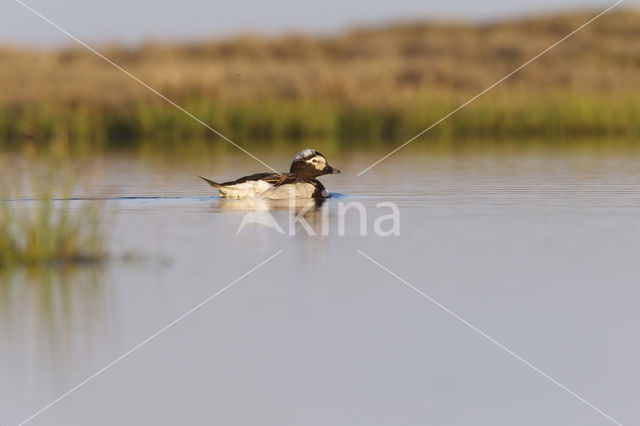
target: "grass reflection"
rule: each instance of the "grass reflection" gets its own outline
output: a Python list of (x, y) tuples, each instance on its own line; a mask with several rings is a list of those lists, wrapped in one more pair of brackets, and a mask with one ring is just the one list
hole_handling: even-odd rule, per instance
[[(103, 269), (98, 266), (87, 266), (80, 268), (67, 266), (62, 268), (39, 267), (19, 268), (4, 268), (0, 270), (0, 355), (11, 361), (12, 369), (0, 368), (0, 371), (8, 383), (20, 383), (31, 378), (46, 375), (65, 377), (65, 367), (81, 361), (72, 359), (78, 348), (89, 347), (95, 333), (100, 327), (104, 320), (110, 300), (108, 286), (103, 286)], [(50, 385), (54, 385), (59, 381), (55, 380)]]

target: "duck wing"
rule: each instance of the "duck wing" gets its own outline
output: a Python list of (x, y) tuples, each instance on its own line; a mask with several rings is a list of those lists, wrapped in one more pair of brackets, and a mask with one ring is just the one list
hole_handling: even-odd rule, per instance
[(275, 187), (286, 184), (305, 183), (311, 182), (310, 178), (289, 173), (259, 173), (247, 176), (231, 181), (220, 184), (224, 186), (229, 185), (234, 185), (250, 181), (262, 181), (270, 184)]
[(297, 196), (317, 198), (324, 198), (328, 196), (324, 186), (318, 180), (290, 173), (277, 174), (270, 175), (260, 180), (273, 185), (258, 196), (265, 196), (268, 198), (287, 198), (291, 196), (291, 192), (278, 192), (278, 190), (286, 185), (290, 185), (288, 188), (289, 191), (293, 190)]
[(287, 184), (305, 183), (309, 183), (311, 181), (308, 178), (294, 174), (288, 173), (284, 173), (280, 174), (270, 174), (259, 179), (269, 183), (275, 187)]
[(269, 180), (273, 180), (281, 174), (273, 173), (258, 173), (242, 177), (235, 180), (221, 183), (212, 180), (199, 175), (197, 176), (205, 181), (210, 185), (216, 188), (244, 183), (244, 182), (253, 181), (263, 180), (265, 178), (269, 178)]
[(230, 185), (234, 185), (250, 181), (255, 181), (262, 180), (271, 183), (271, 181), (276, 180), (282, 174), (274, 173), (258, 173), (246, 176), (245, 176), (232, 181), (225, 182), (219, 185), (227, 186)]

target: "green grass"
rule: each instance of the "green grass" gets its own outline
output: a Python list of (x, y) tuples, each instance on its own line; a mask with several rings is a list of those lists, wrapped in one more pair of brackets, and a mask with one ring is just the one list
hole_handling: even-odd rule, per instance
[[(9, 191), (3, 190), (0, 204), (0, 267), (15, 265), (54, 265), (88, 263), (97, 263), (106, 257), (105, 249), (104, 219), (99, 205), (86, 202), (79, 206), (71, 205), (72, 201), (68, 199), (74, 181), (67, 176), (60, 178), (60, 171), (63, 167), (59, 158), (54, 158), (47, 160), (45, 176), (30, 176), (31, 198), (27, 201), (16, 201), (10, 199)], [(62, 188), (57, 193), (55, 188)]]
[[(282, 140), (293, 140), (325, 138), (347, 143), (354, 140), (397, 143), (417, 133), (438, 120), (465, 100), (424, 99), (403, 104), (398, 103), (378, 106), (358, 106), (327, 103), (273, 101), (222, 106), (200, 98), (186, 103), (186, 108), (198, 117), (232, 139), (247, 145)], [(561, 97), (480, 99), (455, 114), (430, 131), (431, 137), (527, 137), (534, 136), (577, 137), (610, 135), (623, 136), (640, 136), (640, 98), (579, 97), (567, 95)], [(129, 147), (150, 139), (157, 147), (179, 145), (185, 140), (218, 139), (214, 133), (169, 105), (152, 102), (109, 111), (88, 111), (41, 106), (4, 112), (0, 121), (0, 133), (5, 146), (20, 144), (24, 138), (36, 141), (48, 141), (63, 133), (74, 145), (84, 145), (91, 149), (109, 147)]]

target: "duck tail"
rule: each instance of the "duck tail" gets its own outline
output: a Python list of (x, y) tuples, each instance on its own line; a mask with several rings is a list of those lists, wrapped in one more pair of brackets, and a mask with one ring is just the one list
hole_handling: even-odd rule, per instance
[(217, 188), (221, 187), (222, 185), (214, 181), (203, 177), (199, 175), (197, 176), (199, 177), (205, 181), (211, 186)]

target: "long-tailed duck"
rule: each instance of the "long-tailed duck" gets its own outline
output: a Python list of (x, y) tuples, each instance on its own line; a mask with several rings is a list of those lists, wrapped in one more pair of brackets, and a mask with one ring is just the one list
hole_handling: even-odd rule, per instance
[(289, 173), (259, 173), (243, 177), (233, 181), (219, 183), (200, 176), (210, 185), (219, 190), (221, 197), (232, 198), (247, 198), (260, 197), (268, 199), (301, 198), (327, 198), (328, 194), (324, 187), (316, 178), (321, 175), (341, 173), (338, 169), (331, 167), (324, 156), (315, 150), (311, 149), (306, 149), (296, 154), (292, 162)]

